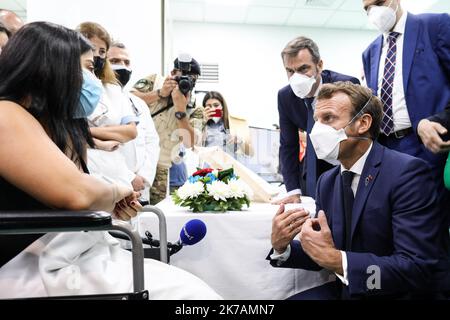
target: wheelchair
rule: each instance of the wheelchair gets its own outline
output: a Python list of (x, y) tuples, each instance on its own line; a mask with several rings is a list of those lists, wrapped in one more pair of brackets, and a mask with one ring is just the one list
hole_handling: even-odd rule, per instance
[[(41, 234), (57, 232), (81, 232), (109, 231), (119, 234), (125, 234), (131, 242), (132, 247), (131, 252), (132, 256), (133, 276), (133, 292), (97, 295), (57, 296), (29, 298), (25, 299), (42, 300), (148, 300), (149, 296), (148, 292), (144, 287), (144, 253), (143, 242), (138, 232), (131, 229), (130, 224), (122, 221), (114, 221), (109, 213), (97, 211), (10, 211), (8, 212), (0, 212), (0, 235), (25, 234)], [(159, 229), (161, 240), (159, 256), (161, 262), (168, 263), (167, 232), (166, 220), (163, 212), (157, 208), (152, 206), (148, 206), (143, 208), (141, 213), (148, 212), (156, 214), (159, 220)]]

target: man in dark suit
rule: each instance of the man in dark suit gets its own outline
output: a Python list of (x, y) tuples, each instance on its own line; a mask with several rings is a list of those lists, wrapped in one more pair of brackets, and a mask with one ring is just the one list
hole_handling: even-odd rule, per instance
[(425, 148), (418, 137), (417, 130), (420, 121), (443, 110), (450, 100), (450, 16), (446, 14), (429, 14), (413, 15), (403, 11), (400, 5), (400, 0), (362, 0), (369, 19), (382, 33), (366, 50), (363, 54), (364, 71), (368, 86), (379, 96), (382, 101), (384, 109), (384, 115), (381, 128), (380, 142), (389, 148), (418, 157), (428, 162), (432, 167), (438, 191), (441, 196), (440, 202), (441, 210), (450, 210), (444, 206), (450, 202), (449, 194), (443, 191), (442, 177), (445, 160), (445, 154), (434, 154)]
[[(278, 104), (280, 128), (280, 158), (283, 178), (288, 193), (287, 197), (276, 203), (300, 203), (300, 194), (314, 197), (317, 178), (325, 171), (333, 166), (323, 160), (318, 160), (308, 137), (306, 153), (306, 162), (304, 168), (300, 167), (299, 158), (299, 128), (309, 134), (314, 123), (313, 116), (316, 96), (323, 84), (339, 81), (350, 81), (354, 83), (359, 83), (358, 79), (331, 71), (323, 69), (323, 64), (317, 44), (313, 40), (303, 37), (298, 37), (289, 42), (282, 52), (282, 58), (289, 80), (290, 84), (279, 91), (278, 96)], [(306, 180), (304, 190), (300, 190), (301, 180)]]
[[(379, 297), (406, 298), (416, 294), (422, 294), (435, 287), (434, 279), (446, 270), (441, 258), (445, 253), (439, 242), (444, 232), (442, 225), (443, 215), (437, 211), (435, 189), (428, 187), (433, 184), (430, 168), (423, 160), (391, 150), (375, 142), (379, 133), (382, 114), (381, 100), (371, 94), (370, 89), (347, 83), (325, 84), (319, 94), (314, 117), (317, 121), (310, 135), (319, 158), (334, 160), (338, 159), (341, 164), (323, 174), (317, 182), (316, 218), (304, 221), (304, 212), (285, 213), (283, 204), (273, 220), (272, 239), (273, 250), (268, 258), (273, 266), (314, 270), (326, 269), (336, 274), (339, 279), (319, 287), (297, 294), (294, 299), (343, 299)], [(299, 241), (291, 241), (300, 230)]]

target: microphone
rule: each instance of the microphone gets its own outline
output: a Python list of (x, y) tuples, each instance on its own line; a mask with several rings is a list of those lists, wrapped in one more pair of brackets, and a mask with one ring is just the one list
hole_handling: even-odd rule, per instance
[[(184, 245), (190, 246), (194, 245), (202, 240), (205, 236), (207, 232), (207, 228), (204, 222), (198, 219), (194, 219), (189, 221), (185, 224), (180, 232), (180, 238), (176, 243), (172, 243), (168, 242), (167, 246), (168, 246), (170, 256), (180, 251)], [(153, 238), (150, 232), (145, 232), (147, 239), (143, 243), (148, 244), (154, 247), (160, 247), (160, 241)]]
[(207, 227), (203, 221), (196, 219), (194, 219), (189, 221), (185, 224), (180, 232), (180, 239), (174, 244), (168, 245), (170, 252), (170, 256), (176, 253), (182, 249), (182, 247), (186, 245), (189, 246), (193, 245), (201, 241), (205, 236), (207, 231)]

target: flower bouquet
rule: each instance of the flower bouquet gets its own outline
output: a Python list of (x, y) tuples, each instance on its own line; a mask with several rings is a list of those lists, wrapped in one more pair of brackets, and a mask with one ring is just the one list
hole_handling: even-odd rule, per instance
[(175, 204), (185, 207), (189, 207), (194, 212), (215, 211), (213, 212), (238, 211), (242, 210), (244, 204), (250, 207), (250, 198), (251, 191), (248, 186), (239, 179), (234, 173), (234, 169), (232, 168), (225, 170), (216, 170), (208, 168), (196, 171), (181, 188), (174, 192), (172, 196)]

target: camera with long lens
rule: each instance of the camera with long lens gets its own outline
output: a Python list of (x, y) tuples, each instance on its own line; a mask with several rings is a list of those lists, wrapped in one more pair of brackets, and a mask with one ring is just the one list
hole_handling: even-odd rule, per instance
[(175, 81), (177, 81), (180, 90), (185, 96), (194, 89), (196, 82), (196, 77), (191, 74), (192, 70), (191, 69), (192, 57), (188, 54), (180, 54), (177, 60), (177, 64), (176, 68), (182, 72), (182, 75), (175, 77)]

